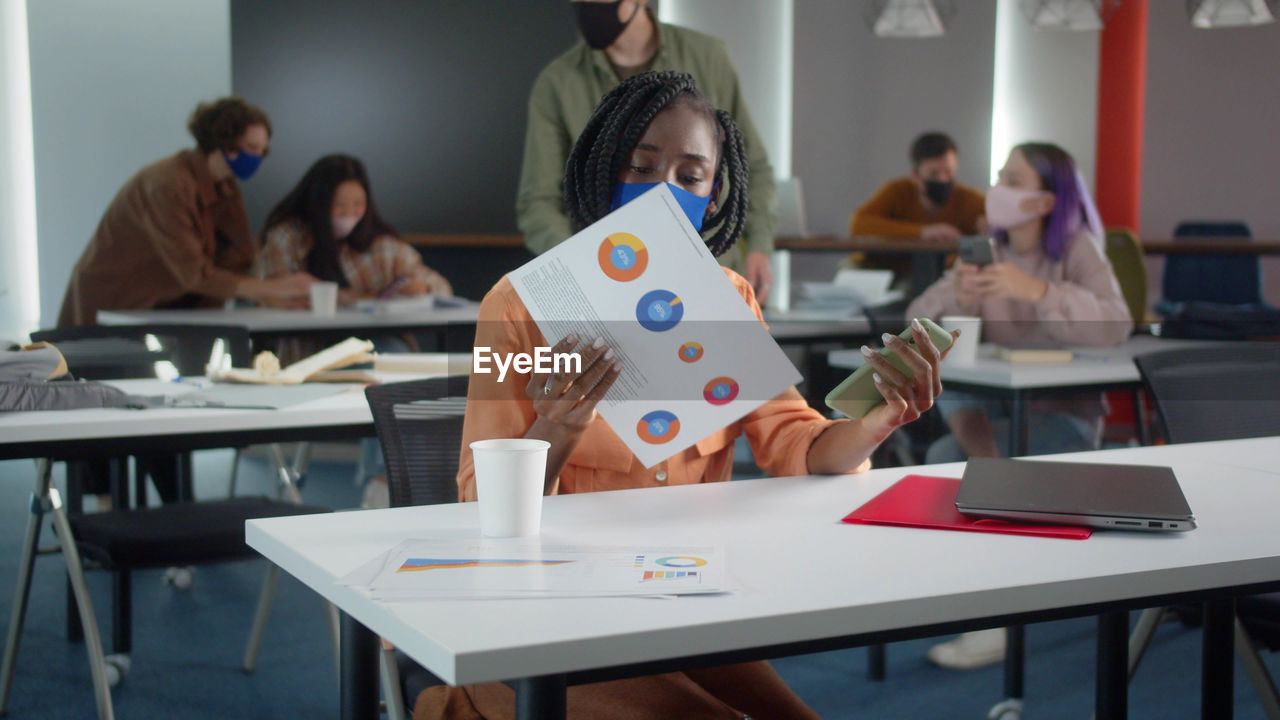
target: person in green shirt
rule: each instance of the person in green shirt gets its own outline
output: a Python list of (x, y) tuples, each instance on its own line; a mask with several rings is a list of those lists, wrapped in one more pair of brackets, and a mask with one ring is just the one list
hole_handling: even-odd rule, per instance
[(766, 301), (772, 280), (770, 259), (773, 248), (775, 178), (761, 138), (750, 117), (736, 73), (723, 42), (718, 38), (657, 21), (645, 0), (574, 0), (572, 4), (584, 40), (546, 66), (536, 80), (530, 94), (527, 130), (516, 207), (518, 225), (531, 252), (543, 253), (573, 235), (563, 201), (564, 170), (570, 151), (602, 96), (625, 78), (649, 70), (675, 70), (690, 73), (711, 105), (729, 112), (743, 133), (751, 177), (747, 223), (740, 247), (722, 256), (720, 262), (742, 273), (754, 288), (761, 304)]

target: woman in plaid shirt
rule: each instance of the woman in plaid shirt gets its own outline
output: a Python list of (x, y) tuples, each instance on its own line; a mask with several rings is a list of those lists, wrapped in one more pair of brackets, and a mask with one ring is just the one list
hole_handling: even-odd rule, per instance
[(318, 279), (339, 283), (339, 303), (349, 304), (361, 299), (430, 294), (451, 295), (451, 286), (443, 276), (423, 264), (418, 251), (397, 237), (395, 231), (377, 214), (364, 164), (354, 157), (337, 154), (320, 158), (269, 215), (264, 226), (257, 270), (258, 277), (271, 278), (305, 270)]

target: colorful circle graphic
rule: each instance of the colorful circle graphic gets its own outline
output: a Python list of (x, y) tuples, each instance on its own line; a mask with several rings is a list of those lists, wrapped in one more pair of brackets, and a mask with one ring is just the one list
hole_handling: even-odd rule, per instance
[(598, 249), (598, 261), (604, 274), (617, 282), (628, 282), (636, 279), (642, 275), (647, 267), (648, 255), (645, 245), (635, 236), (627, 233), (615, 233), (605, 238)]
[(730, 403), (739, 395), (739, 385), (733, 378), (721, 376), (713, 379), (704, 386), (704, 399), (714, 405), (724, 405)]
[(707, 564), (706, 560), (702, 558), (691, 556), (670, 556), (657, 559), (655, 563), (660, 566), (679, 568), (701, 567)]
[(683, 362), (692, 363), (701, 359), (704, 349), (702, 345), (694, 340), (681, 345), (678, 351), (678, 356)]
[(679, 433), (680, 425), (678, 418), (672, 413), (666, 411), (658, 410), (644, 415), (637, 424), (637, 434), (644, 441), (651, 444), (663, 444), (673, 439)]
[(673, 328), (681, 321), (683, 314), (683, 305), (679, 297), (667, 290), (654, 290), (647, 293), (642, 297), (637, 305), (636, 312), (637, 320), (645, 329), (655, 332), (663, 332)]

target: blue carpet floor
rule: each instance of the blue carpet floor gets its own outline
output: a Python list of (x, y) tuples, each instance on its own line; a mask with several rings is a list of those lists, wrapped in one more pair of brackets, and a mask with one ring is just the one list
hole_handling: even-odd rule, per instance
[[(333, 657), (320, 599), (296, 581), (282, 576), (256, 673), (244, 675), (238, 667), (265, 566), (261, 561), (199, 568), (190, 591), (178, 592), (163, 583), (161, 571), (138, 573), (134, 579), (134, 641), (132, 673), (113, 693), (118, 718), (336, 718), (337, 690)], [(865, 680), (866, 650), (859, 649), (782, 659), (774, 665), (795, 690), (826, 719), (983, 718), (991, 705), (1002, 698), (1000, 666), (971, 672), (946, 671), (927, 664), (923, 656), (932, 639), (890, 645), (887, 681)], [(83, 645), (64, 640), (63, 560), (57, 555), (39, 558), (8, 714), (16, 720), (95, 717), (92, 691)], [(1026, 719), (1087, 719), (1092, 709), (1094, 661), (1094, 620), (1076, 619), (1029, 627)], [(1130, 690), (1130, 717), (1141, 720), (1199, 718), (1199, 634), (1175, 623), (1162, 625)], [(7, 630), (33, 467), (29, 461), (0, 461), (0, 621)], [(304, 494), (310, 503), (350, 508), (360, 502), (350, 463), (313, 463)], [(213, 497), (225, 492), (231, 452), (196, 454), (197, 496)], [(1237, 664), (1235, 717), (1245, 720), (1264, 718), (1251, 688)], [(109, 576), (91, 572), (90, 586), (109, 653)], [(247, 459), (241, 465), (241, 493), (266, 492), (271, 478), (266, 464)], [(1280, 661), (1268, 654), (1265, 661), (1277, 672)], [(44, 545), (54, 542), (51, 532), (45, 530)]]

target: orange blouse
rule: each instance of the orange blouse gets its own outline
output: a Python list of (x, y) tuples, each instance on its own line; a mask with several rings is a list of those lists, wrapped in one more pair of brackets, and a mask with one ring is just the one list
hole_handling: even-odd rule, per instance
[[(808, 475), (807, 454), (811, 443), (831, 425), (848, 420), (828, 420), (810, 406), (793, 386), (737, 421), (653, 467), (645, 468), (603, 419), (597, 415), (584, 434), (559, 477), (556, 493), (575, 493), (730, 480), (735, 438), (745, 433), (759, 466), (773, 476)], [(459, 497), (463, 502), (476, 500), (474, 468), (470, 442), (483, 439), (522, 437), (534, 423), (535, 411), (525, 392), (530, 376), (512, 372), (499, 384), (496, 373), (471, 374), (458, 477)], [(495, 353), (532, 352), (535, 347), (553, 345), (545, 340), (508, 278), (503, 277), (485, 297), (480, 307), (475, 346), (488, 346)], [(722, 268), (754, 313), (764, 323), (750, 283), (730, 269)], [(869, 459), (850, 472), (869, 470)]]

